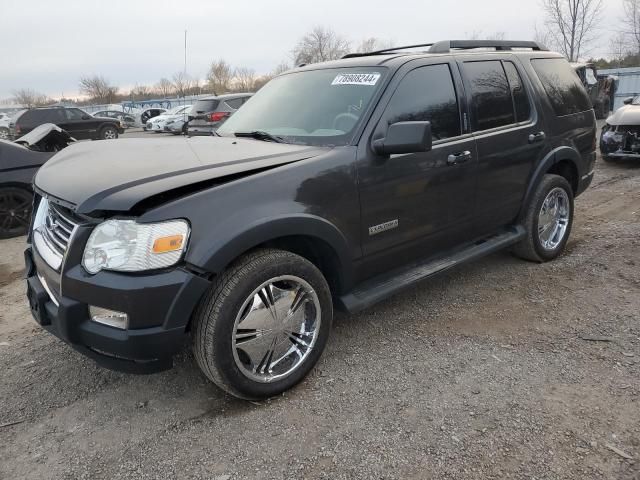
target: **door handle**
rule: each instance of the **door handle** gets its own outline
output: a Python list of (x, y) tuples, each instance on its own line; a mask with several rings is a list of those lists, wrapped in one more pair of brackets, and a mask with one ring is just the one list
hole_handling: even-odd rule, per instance
[(471, 152), (469, 151), (465, 151), (457, 153), (448, 155), (447, 160), (447, 165), (455, 165), (461, 163), (463, 163), (471, 159)]
[(545, 140), (546, 136), (546, 134), (542, 131), (539, 132), (530, 134), (528, 138), (529, 143), (534, 143), (539, 142)]

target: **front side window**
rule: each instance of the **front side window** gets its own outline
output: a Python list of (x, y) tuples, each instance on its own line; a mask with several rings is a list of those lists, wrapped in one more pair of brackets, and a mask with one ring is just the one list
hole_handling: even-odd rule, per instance
[(500, 61), (490, 61), (468, 62), (464, 63), (464, 71), (469, 83), (472, 97), (471, 104), (473, 126), (475, 131), (485, 130), (515, 123), (515, 118), (510, 86), (505, 72)]
[(461, 135), (460, 118), (456, 94), (450, 70), (448, 64), (440, 64), (417, 68), (411, 71), (403, 78), (393, 95), (387, 107), (385, 118), (388, 124), (407, 121), (427, 121), (431, 123), (432, 136), (434, 140), (440, 140)]
[(65, 109), (65, 113), (68, 120), (82, 120), (82, 119), (85, 114), (84, 112), (78, 109)]
[(245, 103), (217, 132), (220, 136), (232, 136), (236, 134), (254, 132), (265, 132), (283, 142), (316, 145), (346, 145), (352, 140), (353, 135), (372, 99), (383, 83), (386, 67), (364, 67), (360, 68), (341, 68), (301, 71), (279, 76), (270, 81)]
[(543, 59), (532, 59), (531, 63), (542, 84), (551, 104), (553, 109), (557, 116), (563, 116), (586, 111), (592, 108), (591, 102), (578, 76), (565, 59), (561, 58), (547, 58)]

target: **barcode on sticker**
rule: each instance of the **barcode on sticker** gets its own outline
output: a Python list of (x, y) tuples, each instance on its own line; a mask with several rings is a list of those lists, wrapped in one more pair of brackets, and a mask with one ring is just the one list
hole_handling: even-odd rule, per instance
[(381, 75), (380, 73), (354, 73), (352, 74), (340, 74), (336, 76), (332, 82), (332, 85), (367, 85), (372, 86), (376, 84), (379, 79)]

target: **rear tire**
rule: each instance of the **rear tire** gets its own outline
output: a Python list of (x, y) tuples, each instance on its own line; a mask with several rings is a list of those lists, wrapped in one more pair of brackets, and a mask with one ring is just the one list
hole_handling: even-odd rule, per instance
[(302, 380), (318, 361), (328, 340), (333, 316), (331, 295), (326, 281), (321, 272), (309, 261), (290, 252), (272, 249), (260, 249), (241, 257), (219, 276), (201, 302), (194, 316), (192, 334), (194, 355), (199, 366), (205, 375), (218, 386), (232, 395), (246, 399), (258, 399), (270, 397), (284, 392)]
[(525, 212), (523, 224), (526, 230), (526, 237), (513, 248), (513, 253), (521, 258), (540, 263), (552, 260), (559, 256), (566, 246), (571, 230), (574, 212), (574, 200), (572, 188), (564, 177), (547, 173), (537, 187)]

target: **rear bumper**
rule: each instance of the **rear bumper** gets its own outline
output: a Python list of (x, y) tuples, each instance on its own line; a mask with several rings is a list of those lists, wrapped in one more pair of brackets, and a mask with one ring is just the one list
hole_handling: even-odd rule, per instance
[[(69, 344), (75, 349), (96, 361), (99, 365), (115, 370), (130, 373), (153, 373), (171, 368), (173, 364), (172, 356), (182, 349), (187, 339), (186, 327), (192, 312), (209, 282), (186, 272), (177, 270), (133, 278), (142, 288), (132, 289), (116, 277), (98, 279), (99, 274), (92, 277), (87, 274), (80, 285), (72, 279), (63, 279), (68, 288), (64, 288), (64, 295), (57, 295), (59, 284), (53, 277), (57, 274), (47, 266), (32, 249), (25, 250), (25, 259), (27, 275), (27, 296), (33, 317), (44, 329)], [(94, 322), (89, 316), (89, 304), (129, 313), (132, 324), (127, 331)], [(142, 328), (135, 328), (135, 322), (142, 322), (153, 324)], [(152, 318), (141, 318), (140, 312), (146, 309)]]

